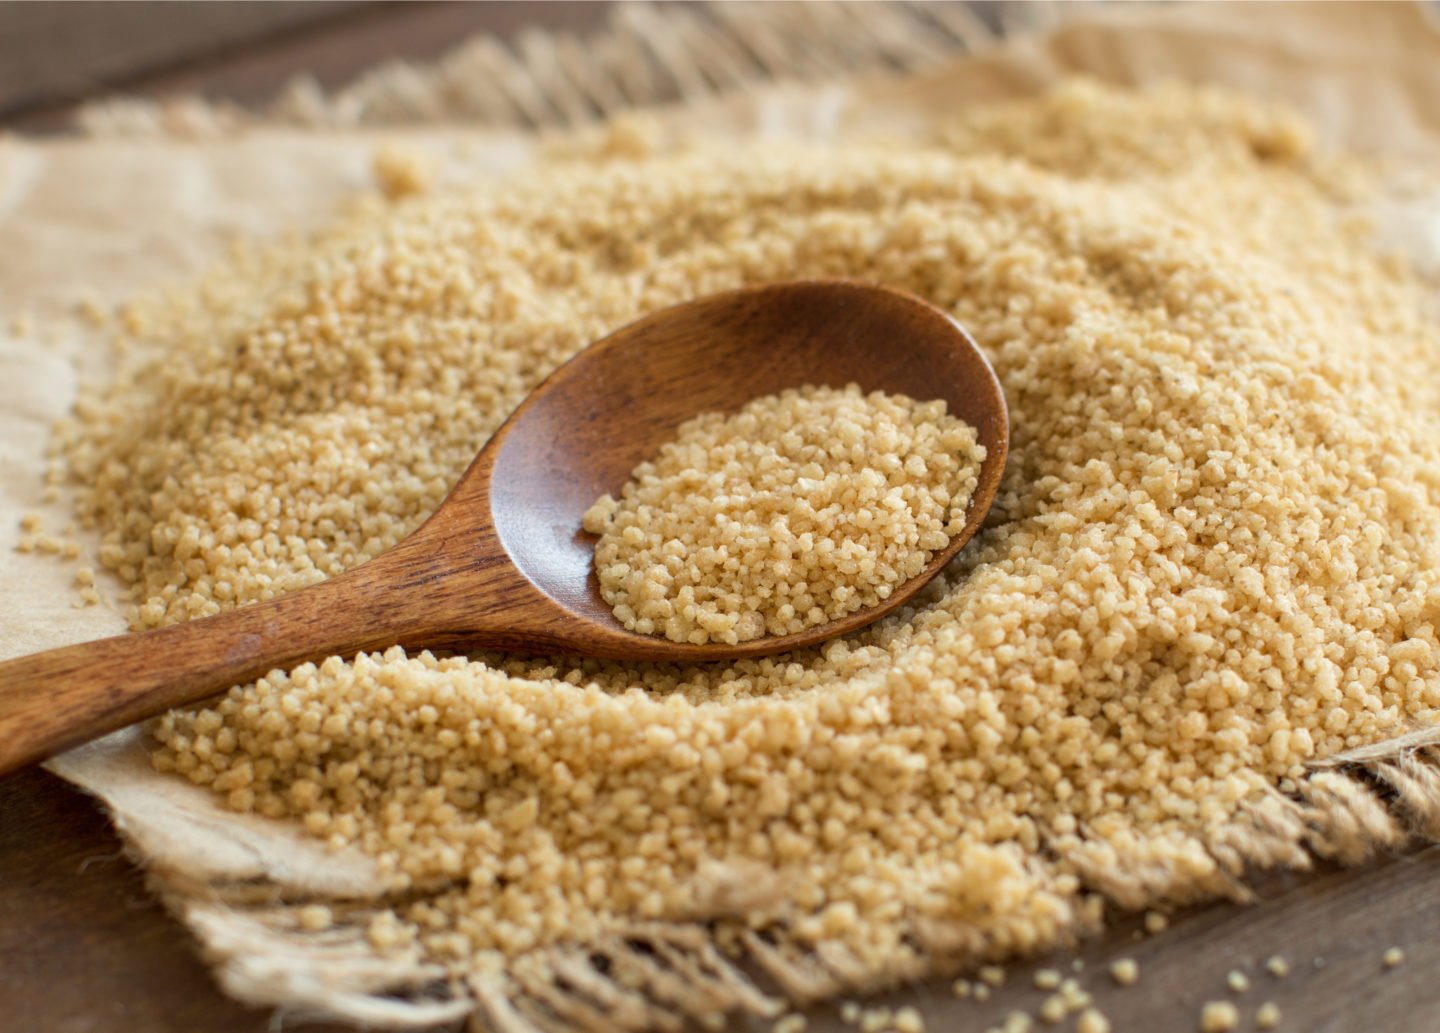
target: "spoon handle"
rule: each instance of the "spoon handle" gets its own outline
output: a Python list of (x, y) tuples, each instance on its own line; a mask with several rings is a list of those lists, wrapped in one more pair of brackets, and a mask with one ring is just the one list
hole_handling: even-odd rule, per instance
[(195, 701), (273, 670), (328, 655), (386, 646), (397, 640), (392, 615), (369, 577), (353, 577), (356, 572), (234, 611), (152, 630), (73, 645), (0, 663), (0, 776), (169, 708)]

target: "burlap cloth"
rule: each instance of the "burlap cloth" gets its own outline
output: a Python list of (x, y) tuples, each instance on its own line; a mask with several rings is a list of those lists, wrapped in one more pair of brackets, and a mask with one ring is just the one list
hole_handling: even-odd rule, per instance
[[(78, 377), (105, 375), (105, 330), (75, 315), (77, 300), (101, 306), (195, 274), (238, 234), (264, 237), (316, 225), (371, 182), (372, 153), (397, 130), (285, 128), (270, 121), (180, 119), (176, 126), (204, 139), (177, 137), (156, 108), (142, 138), (115, 134), (52, 140), (0, 139), (0, 657), (15, 655), (126, 630), (114, 606), (75, 608), (74, 562), (13, 551), (22, 514), (39, 511), (57, 532), (67, 521), (64, 499), (45, 504), (42, 489), (48, 429), (72, 404)], [(758, 90), (659, 111), (659, 124), (675, 134), (724, 135), (760, 146), (777, 137), (925, 137), (963, 104), (1030, 93), (1075, 72), (1127, 84), (1174, 78), (1223, 84), (1295, 105), (1314, 121), (1329, 144), (1393, 156), (1395, 201), (1372, 212), (1393, 246), (1408, 250), (1420, 268), (1440, 275), (1440, 193), (1423, 171), (1440, 155), (1440, 34), (1422, 9), (1403, 4), (1219, 5), (1091, 9), (1056, 29), (910, 76)], [(51, 761), (51, 769), (100, 798), (157, 891), (194, 933), (223, 986), (237, 997), (376, 1024), (415, 1026), (483, 1012), (490, 1024), (518, 1031), (533, 1028), (482, 981), (452, 986), (417, 958), (379, 957), (367, 946), (361, 920), (318, 935), (300, 930), (294, 912), (307, 901), (323, 900), (362, 917), (380, 891), (368, 860), (359, 854), (333, 854), (292, 825), (224, 812), (205, 791), (149, 770), (140, 733), (132, 729)], [(439, 162), (442, 182), (504, 175), (534, 160), (541, 143), (532, 133), (432, 125), (399, 134)], [(1376, 776), (1401, 790), (1396, 804), (1369, 793), (1356, 806), (1390, 814), (1409, 836), (1428, 834), (1416, 817), (1430, 807), (1430, 838), (1440, 832), (1440, 783), (1402, 783), (1409, 747), (1435, 737), (1422, 731), (1409, 743), (1383, 744), (1329, 766)], [(693, 988), (707, 988), (712, 1001), (763, 1012), (770, 1006), (736, 968), (677, 930), (662, 947), (693, 962)], [(335, 122), (325, 97), (311, 97), (312, 122)], [(418, 98), (433, 123), (445, 121), (444, 100)]]

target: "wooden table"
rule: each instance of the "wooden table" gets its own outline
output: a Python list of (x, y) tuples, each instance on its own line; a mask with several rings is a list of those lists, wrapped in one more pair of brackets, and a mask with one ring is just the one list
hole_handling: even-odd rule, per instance
[(259, 3), (237, 0), (173, 3), (5, 3), (0, 0), (0, 127), (42, 133), (61, 129), (77, 103), (111, 91), (150, 96), (198, 95), (250, 105), (267, 101), (292, 77), (306, 73), (328, 88), (341, 85), (389, 58), (428, 60), (442, 55), (471, 33), (493, 33), (508, 39), (527, 27), (583, 32), (604, 23), (610, 3), (569, 0), (541, 3), (334, 2), (330, 1)]
[[(1035, 1013), (1046, 994), (1032, 986), (1035, 969), (1084, 964), (1080, 978), (1119, 1032), (1188, 1033), (1198, 1028), (1199, 1008), (1208, 1000), (1232, 999), (1248, 1031), (1261, 1001), (1277, 1002), (1284, 1017), (1280, 1029), (1322, 1033), (1431, 1033), (1440, 1027), (1440, 849), (1379, 859), (1367, 868), (1271, 879), (1254, 907), (1210, 906), (1176, 917), (1167, 931), (1140, 939), (1135, 918), (1072, 954), (1012, 967), (1008, 981), (984, 1003), (955, 1001), (946, 983), (916, 987), (885, 1000), (919, 1005), (934, 1032), (985, 1031), (1015, 1008)], [(137, 93), (199, 92), (248, 104), (265, 100), (287, 76), (308, 69), (324, 84), (340, 84), (385, 56), (434, 57), (471, 31), (510, 33), (527, 24), (583, 30), (602, 21), (605, 5), (576, 3), (459, 5), (366, 3), (252, 4), (222, 3), (192, 5), (0, 5), (0, 128), (54, 132), (75, 103), (115, 85)], [(184, 929), (155, 902), (98, 808), (87, 797), (46, 773), (34, 769), (0, 780), (0, 1029), (27, 1033), (146, 1033), (164, 1030), (260, 1033), (276, 1028), (268, 1012), (240, 1006), (215, 990)], [(1139, 960), (1142, 979), (1131, 989), (1114, 986), (1105, 967), (1118, 956)], [(1288, 958), (1293, 972), (1283, 980), (1267, 974), (1263, 962), (1276, 953)], [(1225, 989), (1228, 972), (1246, 972), (1253, 987), (1241, 996)], [(1386, 969), (1381, 954), (1394, 945), (1405, 950), (1405, 964)], [(811, 1022), (811, 1029), (844, 1029), (828, 1012)], [(286, 1021), (287, 1028), (335, 1029)]]

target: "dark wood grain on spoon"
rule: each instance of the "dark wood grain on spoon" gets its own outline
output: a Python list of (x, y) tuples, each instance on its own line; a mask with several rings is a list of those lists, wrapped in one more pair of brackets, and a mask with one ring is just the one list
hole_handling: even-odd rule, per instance
[[(1007, 411), (999, 382), (975, 343), (943, 311), (898, 290), (844, 281), (800, 281), (711, 295), (640, 319), (581, 352), (542, 383), (495, 433), (435, 513), (395, 548), (358, 568), (306, 589), (208, 618), (50, 651), (0, 664), (0, 773), (279, 668), (325, 657), (387, 647), (478, 648), (636, 660), (704, 662), (784, 652), (856, 630), (906, 602), (945, 566), (981, 526), (999, 485), (1009, 445)], [(987, 453), (963, 530), (924, 569), (881, 604), (790, 636), (699, 646), (628, 632), (601, 597), (593, 568), (594, 537), (581, 530), (581, 516), (600, 494), (618, 492), (636, 465), (654, 455), (683, 422), (704, 411), (733, 411), (756, 397), (811, 383), (841, 387), (853, 383), (922, 400), (944, 399), (952, 412), (976, 428)]]

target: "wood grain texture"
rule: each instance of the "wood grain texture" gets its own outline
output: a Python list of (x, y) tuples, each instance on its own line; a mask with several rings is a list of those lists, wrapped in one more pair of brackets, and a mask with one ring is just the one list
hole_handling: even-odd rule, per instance
[(259, 3), (218, 0), (206, 3), (0, 3), (0, 117), (90, 96), (107, 87), (129, 83), (160, 70), (213, 59), (233, 49), (264, 46), (299, 28), (322, 24), (372, 5), (349, 2)]
[[(986, 358), (958, 324), (927, 302), (894, 289), (849, 282), (820, 280), (759, 286), (705, 297), (641, 318), (583, 351), (544, 381), (499, 428), (433, 515), (394, 549), (355, 569), (304, 590), (200, 620), (0, 662), (0, 775), (179, 705), (194, 702), (277, 668), (401, 644), (411, 648), (490, 648), (527, 654), (702, 662), (772, 654), (810, 646), (862, 627), (907, 602), (957, 554), (981, 526), (1000, 485), (1010, 435), (1003, 391)], [(975, 428), (987, 452), (963, 527), (923, 570), (878, 604), (793, 635), (698, 647), (625, 630), (601, 596), (593, 562), (594, 537), (581, 530), (583, 514), (602, 493), (619, 491), (636, 465), (656, 454), (682, 423), (701, 412), (737, 410), (752, 399), (813, 383), (945, 400), (951, 412)]]
[[(126, 857), (104, 814), (90, 798), (46, 771), (32, 769), (0, 780), (0, 1029), (26, 1033), (267, 1033), (274, 1028), (269, 1011), (247, 1007), (224, 996), (214, 985), (187, 932), (146, 888), (144, 876)], [(285, 1022), (285, 1028), (336, 1032), (346, 1027)]]
[(333, 89), (390, 60), (435, 60), (478, 32), (509, 40), (527, 29), (558, 30), (582, 34), (602, 25), (612, 5), (608, 0), (555, 0), (543, 3), (503, 0), (461, 3), (414, 0), (399, 2), (285, 0), (278, 2), (189, 0), (185, 2), (69, 3), (0, 3), (0, 125), (33, 133), (64, 131), (77, 104), (112, 90), (156, 98), (198, 95), (256, 107), (270, 102), (287, 82), (302, 75)]

